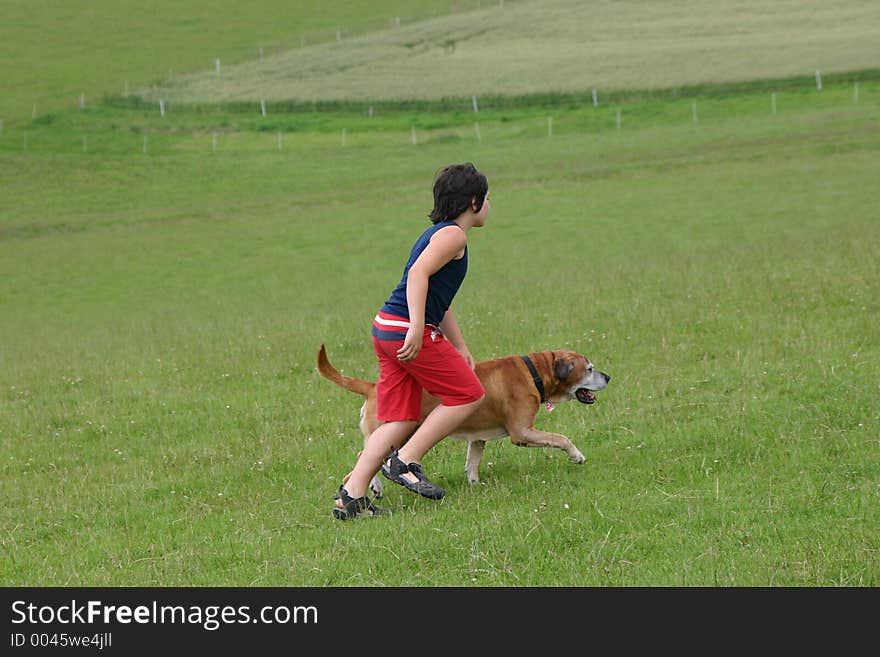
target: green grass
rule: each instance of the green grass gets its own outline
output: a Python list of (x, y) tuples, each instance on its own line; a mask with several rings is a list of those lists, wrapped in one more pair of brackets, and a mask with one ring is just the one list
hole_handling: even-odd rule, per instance
[[(850, 82), (779, 93), (774, 116), (766, 92), (644, 100), (614, 107), (519, 107), (481, 113), (478, 142), (471, 114), (400, 110), (370, 119), (360, 112), (303, 112), (277, 117), (218, 112), (158, 112), (108, 106), (52, 113), (0, 136), (0, 326), (1, 580), (8, 585), (479, 585), (876, 586), (879, 581), (880, 421), (876, 401), (880, 376), (877, 178), (879, 87), (866, 81), (855, 104)], [(466, 484), (463, 444), (444, 440), (425, 460), (426, 469), (449, 493), (439, 505), (389, 486), (390, 519), (346, 524), (331, 519), (332, 494), (362, 445), (356, 422), (360, 401), (314, 373), (315, 353), (323, 341), (334, 364), (349, 375), (375, 378), (368, 323), (396, 281), (412, 240), (427, 223), (432, 175), (443, 163), (473, 160), (490, 177), (494, 205), (487, 227), (471, 234), (471, 269), (455, 305), (471, 349), (477, 359), (564, 346), (583, 352), (614, 379), (594, 407), (566, 404), (539, 416), (537, 426), (569, 435), (588, 459), (576, 467), (561, 452), (515, 448), (506, 441), (488, 444), (479, 487)], [(698, 102), (699, 124), (692, 123), (691, 102)]]

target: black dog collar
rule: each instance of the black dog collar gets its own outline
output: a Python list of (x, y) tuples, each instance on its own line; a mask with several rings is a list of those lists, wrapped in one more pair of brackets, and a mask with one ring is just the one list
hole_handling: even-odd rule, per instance
[(546, 403), (547, 400), (543, 382), (532, 360), (526, 355), (520, 355), (521, 359), (523, 360), (530, 372), (541, 399), (541, 403)]

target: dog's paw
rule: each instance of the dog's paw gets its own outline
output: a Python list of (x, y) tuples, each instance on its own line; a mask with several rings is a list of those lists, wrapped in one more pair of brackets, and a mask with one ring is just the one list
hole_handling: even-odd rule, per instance
[(573, 463), (580, 465), (584, 464), (585, 460), (585, 456), (577, 449), (574, 454), (570, 454), (570, 458)]
[(371, 481), (369, 487), (373, 493), (376, 498), (383, 498), (383, 485), (381, 481), (378, 477), (374, 477)]

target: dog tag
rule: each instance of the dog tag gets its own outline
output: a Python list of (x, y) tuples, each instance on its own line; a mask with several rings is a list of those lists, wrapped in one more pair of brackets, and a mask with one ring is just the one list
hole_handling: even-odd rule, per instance
[(554, 405), (553, 403), (548, 401), (545, 406), (547, 411), (548, 412), (552, 412), (554, 409)]

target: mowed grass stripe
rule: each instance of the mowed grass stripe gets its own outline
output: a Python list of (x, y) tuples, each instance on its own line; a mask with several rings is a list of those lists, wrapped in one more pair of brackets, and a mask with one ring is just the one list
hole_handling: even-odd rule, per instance
[(542, 93), (664, 88), (696, 83), (737, 81), (878, 67), (873, 26), (880, 21), (877, 5), (866, 0), (848, 0), (832, 4), (786, 0), (772, 5), (755, 1), (736, 3), (683, 1), (659, 5), (651, 2), (584, 3), (573, 0), (544, 1), (487, 6), (471, 12), (449, 14), (396, 29), (285, 52), (261, 62), (255, 59), (217, 75), (213, 69), (177, 77), (171, 82), (139, 90), (138, 96), (151, 101), (165, 100), (181, 103), (261, 101), (403, 100)]

